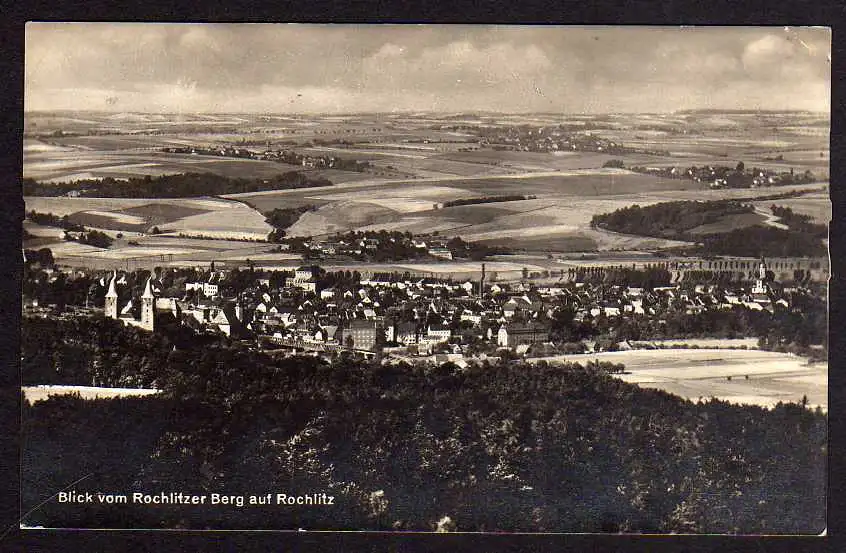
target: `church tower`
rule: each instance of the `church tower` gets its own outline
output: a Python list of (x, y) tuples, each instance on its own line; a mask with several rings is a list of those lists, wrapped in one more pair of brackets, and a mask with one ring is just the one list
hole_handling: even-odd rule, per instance
[(759, 265), (758, 272), (758, 277), (752, 291), (753, 294), (766, 294), (768, 290), (767, 283), (766, 285), (767, 277), (767, 266), (763, 256)]
[(115, 270), (112, 278), (110, 279), (108, 291), (105, 296), (105, 316), (114, 319), (118, 319), (118, 313), (117, 309), (118, 299), (118, 295), (116, 291), (116, 286), (117, 274)]
[(147, 280), (144, 291), (141, 297), (141, 327), (152, 332), (154, 329), (154, 322), (155, 300), (152, 290), (152, 274)]
[(235, 315), (239, 322), (243, 322), (243, 307), (242, 303), (241, 294), (239, 293), (236, 300), (235, 307)]

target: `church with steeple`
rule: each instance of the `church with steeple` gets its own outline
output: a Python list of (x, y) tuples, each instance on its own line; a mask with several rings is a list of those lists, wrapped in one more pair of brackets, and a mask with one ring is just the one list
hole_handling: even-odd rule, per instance
[(768, 303), (771, 301), (772, 289), (770, 283), (771, 279), (768, 273), (768, 268), (765, 259), (762, 257), (759, 265), (755, 284), (752, 288), (751, 292), (753, 300), (759, 303)]
[(139, 327), (152, 332), (155, 328), (157, 303), (153, 288), (153, 274), (146, 280), (145, 287), (140, 299), (141, 305), (140, 320), (135, 318), (133, 314), (134, 305), (131, 298), (122, 305), (117, 291), (118, 277), (116, 270), (110, 280), (105, 297), (105, 313), (106, 317), (121, 321), (125, 324)]

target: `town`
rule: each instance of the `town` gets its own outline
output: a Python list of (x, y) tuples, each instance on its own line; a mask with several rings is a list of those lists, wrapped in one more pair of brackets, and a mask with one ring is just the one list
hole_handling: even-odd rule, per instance
[(571, 267), (510, 282), (491, 281), (483, 262), (477, 279), (456, 280), (409, 274), (348, 271), (328, 272), (315, 264), (275, 271), (243, 267), (226, 267), (213, 262), (207, 267), (101, 272), (77, 269), (65, 274), (51, 265), (49, 253), (29, 251), (24, 289), (25, 308), (31, 314), (65, 311), (78, 314), (99, 314), (151, 332), (174, 322), (199, 334), (218, 334), (279, 355), (308, 353), (330, 357), (345, 351), (361, 356), (416, 362), (449, 360), (464, 364), (469, 360), (542, 356), (655, 347), (650, 341), (663, 338), (760, 336), (759, 347), (777, 349), (787, 344), (808, 355), (814, 350), (808, 346), (824, 338), (825, 330), (791, 320), (791, 334), (766, 341), (776, 318), (825, 310), (821, 299), (828, 272), (826, 259), (780, 259), (658, 260), (636, 266), (602, 265)]

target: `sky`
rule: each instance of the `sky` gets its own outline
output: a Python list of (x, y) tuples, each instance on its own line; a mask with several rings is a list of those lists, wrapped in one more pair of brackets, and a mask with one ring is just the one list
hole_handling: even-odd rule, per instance
[(25, 110), (89, 110), (166, 113), (279, 113), (448, 112), (488, 111), (510, 113), (541, 112), (579, 113), (668, 112), (686, 109), (830, 110), (830, 30), (825, 28), (783, 27), (604, 27), (537, 26), (227, 24), (97, 23), (28, 23), (25, 31)]

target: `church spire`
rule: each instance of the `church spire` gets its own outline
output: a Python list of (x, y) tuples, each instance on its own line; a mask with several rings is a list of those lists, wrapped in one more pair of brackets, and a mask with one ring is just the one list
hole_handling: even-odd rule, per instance
[(759, 278), (762, 280), (766, 280), (767, 276), (767, 267), (764, 256), (762, 254), (761, 259), (759, 266)]
[(142, 299), (153, 299), (154, 297), (152, 290), (152, 274), (147, 280), (144, 291), (142, 295)]
[(115, 270), (109, 283), (109, 287), (105, 297), (108, 298), (117, 298), (118, 296), (116, 290), (116, 286), (117, 274)]

